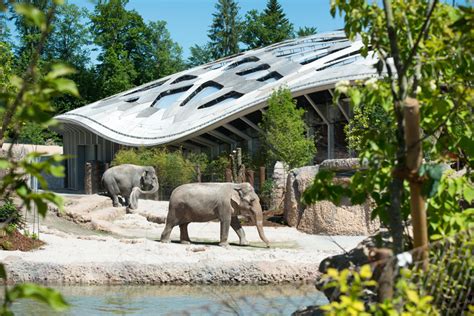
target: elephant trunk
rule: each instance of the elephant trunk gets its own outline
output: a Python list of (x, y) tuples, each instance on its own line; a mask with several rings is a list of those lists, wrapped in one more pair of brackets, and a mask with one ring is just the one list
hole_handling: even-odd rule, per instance
[(255, 208), (255, 215), (256, 227), (259, 235), (262, 241), (269, 247), (269, 242), (264, 233), (263, 228), (263, 216), (262, 209), (260, 205), (260, 203), (256, 203), (257, 205)]
[(153, 185), (152, 189), (148, 191), (141, 190), (141, 188), (137, 187), (136, 187), (138, 192), (140, 192), (142, 194), (153, 194), (157, 192), (159, 188), (159, 184), (157, 178), (155, 182)]

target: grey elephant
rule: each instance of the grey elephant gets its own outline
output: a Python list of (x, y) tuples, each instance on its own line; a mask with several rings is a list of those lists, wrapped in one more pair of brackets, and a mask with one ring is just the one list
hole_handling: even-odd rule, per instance
[(104, 188), (112, 199), (114, 208), (119, 206), (118, 195), (122, 196), (125, 200), (125, 204), (131, 209), (136, 209), (138, 205), (138, 198), (140, 194), (152, 194), (158, 191), (159, 185), (157, 176), (154, 168), (150, 166), (139, 166), (131, 164), (124, 164), (115, 166), (106, 170), (102, 177), (102, 183)]
[(238, 184), (230, 183), (193, 183), (181, 185), (172, 192), (169, 203), (169, 211), (167, 217), (165, 228), (161, 236), (161, 242), (169, 242), (172, 229), (179, 224), (180, 230), (180, 239), (181, 243), (190, 243), (187, 226), (190, 222), (205, 222), (217, 219), (220, 221), (220, 246), (228, 246), (228, 239), (229, 227), (232, 227), (239, 237), (241, 245), (248, 245), (244, 231), (239, 222), (238, 215), (249, 215), (255, 222), (260, 237), (269, 247), (269, 242), (265, 236), (263, 229), (263, 219), (262, 210), (259, 199), (252, 186), (248, 183), (242, 183)]

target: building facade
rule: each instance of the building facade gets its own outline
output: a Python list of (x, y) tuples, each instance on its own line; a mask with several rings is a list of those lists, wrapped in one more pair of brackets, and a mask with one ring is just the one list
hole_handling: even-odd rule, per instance
[(332, 92), (336, 83), (342, 80), (352, 81), (377, 76), (374, 58), (363, 58), (360, 54), (361, 40), (349, 41), (341, 31), (289, 40), (259, 49), (248, 51), (174, 74), (79, 108), (56, 117), (61, 122), (65, 154), (71, 157), (67, 161), (67, 187), (74, 189), (83, 189), (84, 163), (91, 160), (110, 162), (121, 147), (162, 146), (181, 148), (187, 151), (206, 152), (212, 157), (240, 146), (251, 152), (258, 150), (260, 129), (258, 125), (267, 106), (266, 102), (273, 91), (282, 86), (289, 88), (297, 102), (297, 106), (306, 109), (305, 119), (311, 134), (315, 136), (318, 153), (316, 160), (348, 156), (343, 129), (351, 116), (348, 103), (343, 101), (333, 105)]

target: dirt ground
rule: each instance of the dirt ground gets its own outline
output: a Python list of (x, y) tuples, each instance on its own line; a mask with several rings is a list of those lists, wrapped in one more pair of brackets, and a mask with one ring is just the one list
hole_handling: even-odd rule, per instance
[[(189, 224), (189, 233), (192, 243), (187, 245), (179, 244), (179, 228), (175, 228), (171, 235), (172, 242), (168, 244), (159, 242), (167, 212), (167, 202), (159, 201), (139, 200), (139, 209), (128, 215), (124, 207), (112, 208), (110, 198), (96, 195), (90, 196), (67, 196), (66, 210), (63, 214), (51, 211), (40, 227), (41, 238), (46, 244), (31, 252), (9, 251), (0, 251), (0, 260), (5, 263), (11, 280), (38, 282), (48, 284), (221, 284), (244, 284), (253, 283), (264, 284), (314, 280), (319, 276), (318, 265), (327, 256), (333, 255), (352, 248), (365, 236), (322, 236), (305, 234), (293, 228), (279, 225), (271, 220), (264, 230), (271, 244), (271, 248), (266, 248), (254, 226), (244, 226), (250, 246), (239, 246), (236, 233), (231, 231), (229, 235), (230, 247), (218, 247), (220, 226), (218, 222), (194, 223)], [(269, 214), (270, 219), (275, 214)]]

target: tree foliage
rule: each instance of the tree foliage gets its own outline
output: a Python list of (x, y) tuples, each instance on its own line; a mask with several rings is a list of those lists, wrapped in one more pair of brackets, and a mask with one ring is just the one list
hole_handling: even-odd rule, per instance
[[(473, 30), (473, 8), (453, 7), (437, 1), (384, 1), (381, 8), (378, 3), (354, 0), (346, 1), (332, 1), (331, 13), (344, 14), (346, 34), (351, 40), (360, 35), (364, 45), (361, 51), (364, 56), (375, 54), (379, 60), (376, 66), (382, 76), (375, 80), (358, 81), (352, 86), (347, 82), (340, 82), (336, 88), (336, 99), (341, 95), (348, 96), (356, 115), (355, 120), (348, 128), (349, 142), (357, 150), (366, 168), (355, 173), (347, 189), (328, 184), (329, 179), (317, 179), (314, 186), (306, 193), (306, 203), (325, 198), (323, 194), (319, 194), (317, 187), (326, 188), (335, 198), (341, 194), (349, 195), (354, 203), (360, 203), (370, 196), (375, 202), (374, 216), (378, 216), (390, 228), (396, 252), (403, 250), (403, 224), (410, 214), (409, 191), (408, 183), (423, 183), (423, 195), (428, 204), (428, 217), (431, 238), (444, 234), (453, 234), (470, 226), (465, 219), (473, 210), (468, 208), (473, 199), (473, 179), (471, 171), (473, 164), (473, 77)], [(408, 165), (414, 162), (408, 160), (407, 152), (411, 150), (406, 144), (404, 127), (408, 96), (420, 104), (420, 124), (423, 136), (416, 142), (421, 143), (426, 162), (415, 173), (408, 173)], [(467, 170), (457, 175), (457, 180), (443, 176), (442, 164), (456, 161)]]
[(282, 7), (277, 0), (268, 0), (266, 7), (260, 14), (257, 10), (252, 10), (247, 13), (245, 17), (245, 28), (242, 35), (242, 41), (251, 49), (265, 46), (288, 39), (293, 37), (293, 24), (287, 19)]
[(268, 101), (268, 110), (264, 113), (261, 125), (263, 132), (261, 140), (267, 150), (269, 158), (273, 160), (280, 160), (284, 162), (291, 168), (299, 167), (311, 162), (316, 152), (315, 144), (313, 139), (307, 136), (307, 127), (304, 122), (303, 118), (304, 114), (304, 109), (298, 109), (289, 89), (285, 88), (280, 88), (272, 93)]
[(236, 1), (232, 0), (218, 0), (215, 6), (216, 11), (213, 15), (213, 20), (208, 33), (210, 47), (213, 59), (217, 59), (238, 53), (240, 50), (239, 46), (241, 25), (239, 13), (239, 7)]
[[(4, 73), (5, 80), (0, 83), (0, 112), (2, 120), (0, 131), (0, 145), (3, 145), (8, 130), (13, 130), (14, 143), (22, 123), (28, 121), (45, 126), (53, 124), (51, 117), (53, 110), (51, 103), (52, 98), (64, 93), (68, 93), (77, 96), (78, 92), (74, 82), (64, 77), (71, 73), (71, 69), (61, 64), (52, 65), (49, 72), (42, 76), (37, 67), (48, 37), (51, 31), (58, 0), (51, 2), (44, 12), (32, 5), (29, 1), (19, 2), (11, 2), (12, 13), (17, 21), (22, 21), (32, 29), (39, 30), (34, 45), (30, 47), (28, 63), (22, 76), (17, 76), (12, 73)], [(30, 211), (34, 204), (39, 214), (44, 217), (47, 210), (47, 202), (55, 204), (62, 210), (62, 198), (47, 190), (47, 184), (44, 178), (45, 174), (59, 177), (64, 176), (63, 167), (57, 164), (63, 157), (54, 155), (43, 161), (37, 162), (35, 158), (39, 157), (39, 153), (31, 153), (20, 160), (14, 159), (12, 153), (12, 144), (8, 151), (0, 156), (0, 167), (3, 171), (4, 175), (0, 182), (0, 197), (7, 202), (14, 193), (22, 202), (22, 206)], [(0, 263), (0, 276), (4, 289), (3, 303), (0, 309), (1, 315), (13, 315), (10, 309), (13, 302), (25, 298), (32, 299), (45, 303), (54, 309), (60, 311), (66, 309), (68, 305), (59, 292), (33, 284), (25, 283), (10, 287), (4, 266)], [(36, 177), (41, 185), (45, 190), (38, 192), (33, 191), (27, 184), (28, 177)], [(2, 225), (3, 230), (11, 219), (7, 219)], [(0, 7), (2, 11), (7, 10), (2, 1)]]

